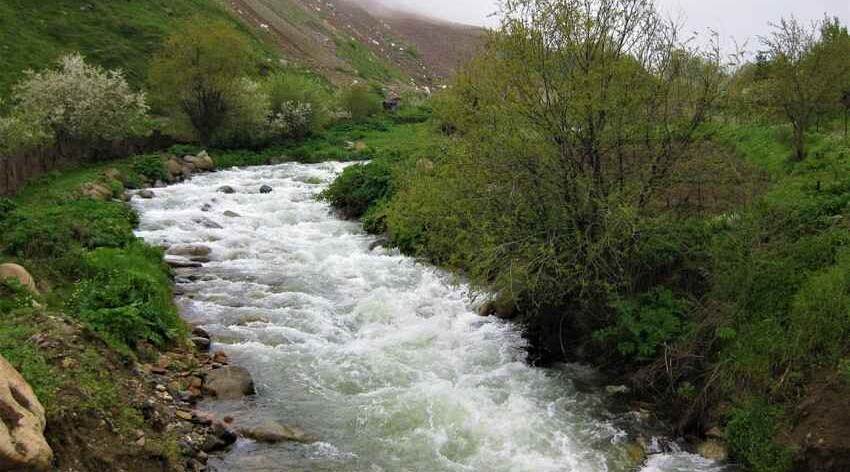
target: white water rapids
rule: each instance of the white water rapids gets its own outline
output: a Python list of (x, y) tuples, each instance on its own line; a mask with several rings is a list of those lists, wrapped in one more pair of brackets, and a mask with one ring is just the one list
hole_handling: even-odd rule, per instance
[[(219, 411), (238, 414), (239, 421), (275, 421), (298, 426), (319, 440), (315, 443), (266, 445), (242, 439), (231, 453), (210, 462), (219, 471), (448, 472), (623, 472), (631, 470), (625, 449), (630, 437), (622, 425), (629, 413), (612, 414), (604, 405), (603, 396), (575, 386), (593, 372), (573, 366), (550, 370), (527, 366), (521, 335), (512, 324), (477, 316), (467, 288), (442, 272), (388, 249), (369, 249), (375, 238), (365, 234), (357, 223), (338, 220), (316, 196), (345, 166), (337, 163), (309, 165), (293, 164), (230, 170), (197, 176), (189, 181), (156, 191), (154, 200), (133, 200), (142, 217), (138, 235), (153, 244), (203, 244), (212, 248), (211, 261), (200, 268), (178, 270), (179, 303), (185, 318), (210, 330), (216, 343), (213, 349), (224, 349), (234, 363), (250, 369), (258, 386), (258, 396), (247, 402), (214, 405)], [(644, 472), (715, 472), (723, 469), (718, 465), (681, 451), (651, 454)], [(215, 192), (223, 184), (235, 188), (234, 195)], [(200, 217), (222, 226), (212, 229), (198, 223)], [(275, 188), (272, 194), (259, 194), (263, 184)], [(226, 210), (240, 216), (224, 216)]]

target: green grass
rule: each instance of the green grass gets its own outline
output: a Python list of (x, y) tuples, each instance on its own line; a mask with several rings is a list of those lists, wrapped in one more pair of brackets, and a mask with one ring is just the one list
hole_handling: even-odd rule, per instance
[(395, 80), (399, 81), (405, 79), (399, 70), (390, 67), (384, 62), (373, 54), (370, 50), (360, 43), (352, 39), (336, 39), (337, 52), (337, 56), (345, 60), (352, 66), (359, 76), (368, 81), (385, 82), (391, 80)]
[(28, 69), (39, 70), (51, 65), (61, 55), (75, 51), (81, 52), (89, 60), (107, 68), (122, 68), (134, 87), (140, 87), (145, 83), (151, 57), (159, 50), (165, 38), (187, 20), (223, 20), (233, 24), (250, 37), (258, 56), (268, 58), (275, 56), (272, 48), (234, 18), (214, 0), (159, 0), (129, 1), (91, 0), (84, 2), (77, 0), (0, 0), (0, 56), (3, 60), (3, 66), (0, 70), (0, 97), (6, 96), (12, 86), (24, 76), (23, 72)]

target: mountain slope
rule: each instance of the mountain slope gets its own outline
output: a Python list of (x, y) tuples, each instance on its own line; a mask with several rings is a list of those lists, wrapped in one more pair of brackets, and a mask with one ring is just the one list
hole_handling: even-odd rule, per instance
[(471, 56), (483, 40), (483, 29), (459, 25), (383, 9), (372, 3), (341, 0), (224, 0), (225, 4), (240, 18), (269, 35), (287, 58), (303, 66), (316, 70), (338, 84), (360, 79), (384, 84), (399, 83), (432, 86), (442, 84), (453, 72), (459, 63)]
[(91, 61), (106, 67), (123, 69), (132, 84), (139, 87), (145, 83), (150, 59), (160, 48), (164, 39), (186, 21), (221, 21), (234, 24), (248, 36), (260, 56), (273, 57), (277, 51), (261, 42), (258, 35), (238, 22), (215, 0), (142, 0), (124, 1), (102, 0), (0, 0), (0, 56), (4, 65), (0, 70), (0, 99), (23, 77), (25, 69), (39, 70), (50, 65), (62, 54), (79, 51)]

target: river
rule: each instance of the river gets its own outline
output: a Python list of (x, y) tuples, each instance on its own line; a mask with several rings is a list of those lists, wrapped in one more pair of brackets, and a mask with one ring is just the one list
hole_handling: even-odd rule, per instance
[[(638, 422), (628, 411), (613, 413), (599, 389), (580, 388), (595, 374), (576, 365), (544, 370), (527, 365), (521, 333), (511, 323), (477, 316), (470, 290), (447, 274), (383, 247), (369, 249), (375, 241), (354, 222), (338, 220), (316, 196), (345, 166), (339, 163), (291, 164), (230, 170), (196, 176), (191, 181), (156, 190), (156, 199), (133, 201), (142, 219), (137, 234), (152, 244), (203, 244), (212, 248), (211, 260), (201, 268), (177, 270), (178, 303), (186, 320), (205, 326), (233, 362), (252, 371), (259, 394), (248, 402), (218, 403), (207, 406), (248, 423), (273, 421), (298, 426), (319, 440), (315, 443), (267, 445), (241, 439), (228, 455), (210, 460), (213, 470), (238, 472), (283, 471), (382, 472), (629, 472), (627, 445), (634, 435), (629, 425)], [(723, 467), (672, 447), (657, 448), (641, 470), (645, 472), (720, 472)], [(231, 195), (215, 191), (224, 184), (237, 190)], [(271, 194), (260, 194), (262, 184), (274, 188)]]

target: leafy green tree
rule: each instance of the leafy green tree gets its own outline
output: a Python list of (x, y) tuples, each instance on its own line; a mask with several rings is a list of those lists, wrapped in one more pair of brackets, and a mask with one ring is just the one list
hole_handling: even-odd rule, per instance
[(234, 114), (240, 114), (239, 98), (244, 88), (243, 79), (252, 66), (252, 50), (243, 35), (226, 23), (206, 23), (193, 21), (186, 24), (180, 31), (169, 38), (163, 49), (154, 59), (150, 73), (150, 84), (158, 104), (165, 109), (187, 118), (201, 144), (207, 145)]
[(344, 90), (342, 94), (341, 101), (343, 108), (350, 114), (352, 119), (360, 121), (373, 117), (381, 112), (382, 106), (380, 97), (373, 93), (368, 85), (360, 84), (355, 84)]
[(837, 20), (827, 19), (811, 26), (805, 26), (793, 17), (776, 23), (770, 36), (761, 38), (767, 53), (767, 79), (763, 83), (766, 107), (784, 117), (791, 124), (793, 131), (794, 159), (801, 162), (806, 156), (806, 136), (818, 117), (826, 107), (838, 107), (843, 86), (850, 71), (850, 39), (845, 28), (841, 27)]

